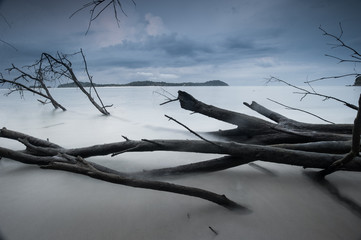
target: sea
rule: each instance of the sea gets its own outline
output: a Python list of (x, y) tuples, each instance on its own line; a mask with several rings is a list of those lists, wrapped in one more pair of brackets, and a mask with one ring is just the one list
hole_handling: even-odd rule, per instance
[[(361, 174), (352, 172), (338, 172), (328, 177), (328, 182), (333, 186), (332, 191), (309, 180), (303, 168), (259, 161), (218, 172), (161, 178), (160, 180), (214, 191), (246, 206), (252, 211), (247, 214), (230, 211), (208, 201), (186, 196), (113, 184), (68, 172), (41, 169), (37, 166), (27, 165), (3, 157), (0, 161), (0, 239), (14, 240), (101, 239), (255, 239), (275, 240), (284, 239), (361, 239), (361, 214), (356, 210), (361, 204)], [(178, 90), (185, 91), (204, 103), (268, 120), (243, 104), (254, 101), (293, 120), (312, 123), (326, 123), (323, 119), (333, 123), (352, 123), (357, 113), (340, 102), (324, 96), (330, 96), (357, 105), (361, 91), (361, 87), (341, 86), (300, 86), (308, 90), (308, 95), (300, 89), (287, 86), (228, 86), (224, 87), (120, 87), (98, 88), (98, 92), (110, 115), (105, 117), (94, 107), (80, 90), (75, 88), (50, 88), (51, 93), (67, 110), (54, 109), (51, 104), (43, 104), (38, 101), (44, 99), (27, 92), (22, 96), (15, 92), (6, 97), (7, 89), (0, 89), (0, 126), (51, 141), (66, 148), (84, 147), (99, 144), (123, 141), (125, 137), (133, 140), (150, 139), (198, 139), (195, 135), (176, 122), (168, 120), (165, 115), (170, 116), (201, 135), (208, 137), (204, 132), (235, 128), (230, 124), (182, 109), (178, 101), (169, 101), (176, 99)], [(87, 159), (123, 172), (131, 172), (173, 166), (211, 159), (220, 155), (210, 154), (162, 152), (125, 153), (115, 157), (105, 156)], [(25, 147), (17, 141), (0, 139), (0, 146), (21, 151)]]

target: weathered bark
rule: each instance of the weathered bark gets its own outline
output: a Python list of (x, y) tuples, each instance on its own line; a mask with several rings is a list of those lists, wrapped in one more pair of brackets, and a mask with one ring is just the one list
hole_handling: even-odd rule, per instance
[(212, 202), (231, 210), (240, 210), (244, 212), (250, 211), (245, 207), (229, 199), (224, 195), (220, 195), (212, 192), (197, 188), (184, 186), (170, 183), (151, 180), (143, 177), (145, 176), (138, 177), (134, 174), (129, 174), (116, 171), (95, 163), (89, 162), (80, 157), (76, 157), (65, 154), (59, 154), (55, 156), (39, 156), (24, 152), (11, 150), (6, 148), (0, 147), (0, 156), (18, 161), (27, 164), (33, 164), (41, 166), (42, 168), (60, 170), (72, 172), (89, 176), (101, 180), (109, 182), (138, 188), (142, 188), (155, 190), (175, 193), (204, 199)]
[(351, 148), (351, 141), (322, 141), (318, 142), (303, 143), (293, 144), (282, 144), (268, 145), (270, 146), (288, 149), (295, 150), (305, 151), (310, 152), (329, 153), (332, 154), (345, 154), (349, 152)]
[(94, 167), (87, 162), (82, 159), (79, 164), (68, 163), (60, 162), (53, 162), (48, 165), (44, 166), (44, 168), (69, 171), (85, 175), (101, 180), (109, 182), (138, 188), (142, 188), (155, 190), (175, 193), (199, 198), (207, 200), (215, 203), (228, 209), (233, 210), (249, 211), (247, 208), (229, 199), (224, 195), (220, 195), (212, 192), (197, 188), (184, 186), (176, 184), (145, 179), (138, 178), (133, 175), (131, 176), (120, 174), (110, 173), (104, 172)]
[(182, 91), (178, 91), (178, 99), (182, 108), (188, 110), (208, 116), (237, 126), (237, 129), (226, 130), (222, 130), (215, 132), (211, 132), (211, 134), (221, 137), (226, 140), (236, 141), (241, 143), (262, 144), (302, 143), (321, 141), (344, 141), (351, 140), (350, 134), (352, 130), (352, 124), (310, 124), (298, 122), (287, 118), (264, 107), (254, 102), (245, 105), (276, 122), (277, 124), (263, 120), (258, 118), (208, 105), (196, 99), (188, 93)]
[(159, 169), (149, 170), (133, 173), (139, 177), (153, 177), (151, 178), (158, 177), (169, 176), (182, 175), (196, 173), (203, 173), (219, 171), (235, 167), (242, 165), (247, 164), (253, 160), (242, 159), (242, 157), (224, 156), (222, 157), (204, 161), (181, 165), (174, 167), (163, 168)]
[[(80, 156), (84, 158), (129, 152), (173, 151), (180, 152), (192, 152), (218, 154), (223, 154), (233, 156), (244, 161), (253, 161), (258, 160), (270, 162), (300, 166), (307, 168), (326, 168), (344, 155), (326, 153), (308, 152), (271, 146), (265, 146), (228, 142), (214, 142), (216, 145), (200, 140), (143, 140), (139, 141), (129, 140), (125, 141), (72, 149), (45, 147), (38, 145), (27, 143), (28, 141), (21, 140), (27, 147), (27, 151), (39, 156), (55, 156), (59, 154), (65, 154), (73, 156)], [(361, 157), (356, 157), (354, 161), (344, 166), (341, 170), (357, 171), (361, 171)], [(17, 132), (11, 131), (10, 135), (8, 129), (2, 129), (0, 133), (1, 138), (11, 135), (11, 138), (15, 138)], [(26, 135), (19, 133), (19, 136), (25, 137), (26, 140)], [(37, 142), (33, 138), (33, 143)]]
[(270, 110), (259, 104), (253, 101), (251, 104), (245, 103), (244, 104), (253, 110), (277, 123), (281, 126), (285, 128), (290, 128), (295, 130), (308, 131), (315, 131), (327, 133), (338, 134), (352, 134), (352, 130), (353, 126), (352, 124), (313, 124), (305, 123), (293, 120), (286, 117), (280, 114)]
[(14, 140), (23, 139), (27, 139), (29, 142), (35, 146), (41, 147), (56, 148), (61, 148), (60, 146), (51, 142), (47, 140), (40, 139), (26, 134), (15, 131), (9, 130), (8, 129), (4, 127), (5, 128), (0, 129), (0, 137)]
[[(353, 161), (357, 157), (355, 156), (359, 156), (360, 150), (360, 144), (361, 124), (361, 109), (359, 106), (356, 117), (354, 121), (352, 135), (352, 143), (350, 152), (347, 154), (342, 158), (334, 162), (328, 167), (321, 171), (320, 171), (319, 175), (323, 178), (328, 175), (342, 168), (344, 165), (349, 163)], [(360, 107), (361, 105), (361, 94), (358, 102)]]
[(272, 128), (274, 124), (258, 118), (250, 116), (244, 114), (223, 109), (210, 105), (204, 103), (199, 101), (189, 94), (182, 91), (178, 91), (178, 99), (182, 108), (188, 110), (205, 115), (212, 118), (232, 124), (237, 126), (237, 131), (251, 137), (257, 135), (264, 134), (273, 133), (275, 132)]

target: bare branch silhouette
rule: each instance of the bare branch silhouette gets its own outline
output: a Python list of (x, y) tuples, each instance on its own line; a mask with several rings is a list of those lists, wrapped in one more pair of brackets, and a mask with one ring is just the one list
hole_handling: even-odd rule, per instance
[[(72, 16), (68, 17), (71, 18), (78, 13), (85, 9), (90, 8), (90, 16), (88, 26), (85, 34), (87, 34), (89, 31), (91, 27), (92, 22), (96, 20), (105, 10), (111, 6), (112, 6), (114, 14), (114, 17), (119, 28), (119, 22), (120, 22), (118, 14), (118, 9), (126, 16), (127, 16), (122, 4), (120, 0), (94, 0), (90, 2), (85, 4), (80, 8), (70, 15)], [(133, 0), (128, 0), (132, 2), (135, 7), (137, 3)]]
[[(79, 52), (68, 54), (58, 53), (54, 56), (48, 53), (42, 53), (40, 59), (33, 64), (20, 68), (14, 65), (7, 70), (16, 76), (12, 79), (5, 79), (1, 73), (0, 76), (0, 84), (9, 84), (13, 87), (9, 90), (8, 95), (16, 91), (23, 97), (23, 90), (29, 91), (51, 101), (55, 109), (56, 108), (60, 108), (65, 111), (65, 107), (61, 106), (51, 95), (47, 83), (53, 83), (69, 80), (73, 82), (88, 98), (91, 103), (104, 115), (110, 115), (106, 108), (111, 106), (105, 106), (98, 93), (93, 82), (92, 77), (89, 73), (85, 56), (81, 48)], [(90, 84), (90, 89), (93, 89), (100, 104), (97, 103), (91, 95), (91, 91), (86, 91), (82, 84), (78, 79), (72, 67), (72, 62), (70, 61), (70, 57), (79, 54), (81, 54), (87, 76)], [(22, 70), (27, 69), (28, 71)]]
[[(320, 26), (319, 28), (323, 33), (323, 35), (332, 39), (336, 41), (336, 43), (331, 43), (332, 49), (338, 48), (342, 48), (345, 49), (350, 52), (349, 57), (351, 58), (346, 58), (329, 54), (325, 54), (325, 56), (332, 58), (333, 58), (339, 61), (339, 63), (355, 63), (353, 64), (361, 63), (361, 55), (359, 51), (352, 47), (343, 40), (342, 39), (344, 31), (343, 30), (342, 25), (343, 24), (339, 23), (339, 29), (340, 32), (338, 36), (330, 33)], [(344, 74), (340, 75), (323, 77), (307, 81), (304, 83), (309, 83), (326, 80), (343, 78), (353, 76), (356, 78), (361, 75), (361, 74), (356, 72), (352, 73)]]
[(301, 91), (297, 92), (294, 92), (294, 93), (303, 95), (300, 100), (303, 100), (306, 96), (311, 95), (322, 97), (326, 100), (331, 99), (344, 104), (346, 106), (352, 109), (357, 110), (358, 110), (358, 107), (355, 105), (338, 98), (332, 96), (319, 93), (314, 90), (310, 84), (309, 85), (311, 89), (311, 91), (305, 88), (300, 87), (292, 84), (284, 80), (280, 79), (276, 77), (271, 76), (271, 77), (267, 79), (267, 83), (274, 82), (279, 82), (296, 89)]
[(334, 123), (317, 115), (312, 113), (308, 111), (303, 110), (298, 108), (291, 107), (283, 104), (279, 102), (269, 98), (267, 98), (268, 100), (284, 107), (287, 109), (292, 110), (300, 111), (315, 117), (319, 119), (328, 123), (334, 124)]

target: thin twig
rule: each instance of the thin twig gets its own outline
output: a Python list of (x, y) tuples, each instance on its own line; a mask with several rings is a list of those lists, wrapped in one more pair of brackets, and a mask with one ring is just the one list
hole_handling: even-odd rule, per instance
[(312, 95), (322, 97), (326, 100), (331, 99), (344, 104), (346, 106), (357, 111), (358, 109), (359, 108), (355, 105), (347, 102), (338, 98), (331, 96), (318, 93), (313, 89), (312, 88), (312, 92), (304, 88), (302, 88), (298, 86), (296, 86), (276, 77), (271, 76), (267, 81), (267, 83), (274, 81), (283, 83), (286, 85), (299, 90), (302, 92), (294, 92), (294, 93), (303, 95), (300, 100), (302, 101), (307, 95)]
[(210, 226), (209, 225), (209, 229), (216, 235), (218, 235), (218, 232), (215, 230)]
[[(5, 16), (0, 12), (0, 16), (4, 22), (8, 25), (9, 28), (11, 28), (11, 24), (10, 24)], [(15, 50), (16, 51), (18, 51), (18, 49), (16, 48), (11, 44), (1, 39), (0, 38), (0, 42), (1, 42), (9, 46)]]
[(173, 121), (177, 123), (185, 128), (190, 132), (199, 138), (205, 141), (206, 142), (219, 147), (223, 147), (211, 141), (206, 139), (195, 132), (185, 125), (173, 118), (167, 115), (164, 116), (168, 118), (168, 119)]
[(267, 98), (268, 100), (273, 102), (286, 108), (286, 109), (299, 111), (310, 115), (315, 117), (328, 123), (334, 124), (336, 124), (319, 116), (310, 112), (300, 109), (288, 106), (276, 101), (269, 98)]
[(122, 139), (123, 137), (126, 141), (130, 141), (129, 138), (123, 135), (122, 134)]
[[(71, 14), (69, 18), (71, 18), (78, 13), (87, 8), (90, 8), (89, 13), (90, 11), (90, 15), (87, 29), (85, 35), (87, 35), (91, 27), (92, 22), (96, 20), (108, 7), (112, 6), (114, 15), (114, 17), (118, 26), (119, 27), (120, 27), (119, 22), (120, 22), (117, 8), (119, 8), (121, 12), (122, 12), (124, 16), (127, 16), (126, 12), (125, 12), (120, 0), (94, 0), (85, 4), (80, 8)], [(131, 1), (135, 7), (136, 5), (135, 0), (131, 0)]]
[[(167, 101), (160, 104), (160, 105), (164, 105), (169, 103), (171, 102), (178, 101), (179, 99), (168, 91), (162, 88), (161, 89), (162, 91), (166, 93), (166, 94), (158, 92), (159, 91), (155, 91), (152, 93), (155, 93), (166, 98), (167, 100)], [(173, 97), (173, 98), (168, 97), (170, 96), (165, 95), (167, 94)]]
[(109, 115), (109, 113), (106, 109), (106, 107), (110, 107), (114, 105), (110, 105), (104, 106), (103, 102), (98, 93), (97, 89), (96, 89), (94, 84), (92, 80), (92, 76), (89, 73), (89, 72), (86, 59), (84, 54), (81, 48), (80, 51), (80, 52), (82, 56), (85, 69), (85, 71), (87, 75), (89, 81), (91, 85), (91, 88), (93, 88), (100, 103), (101, 104), (104, 111), (105, 115)]
[(360, 75), (361, 74), (355, 73), (349, 73), (351, 74), (346, 74), (334, 76), (323, 77), (307, 81), (304, 83), (311, 83), (324, 80), (335, 79), (342, 78), (350, 76), (354, 76), (356, 77)]
[(0, 38), (0, 42), (1, 42), (7, 45), (12, 48), (16, 51), (18, 51), (18, 49), (16, 47), (9, 43), (1, 39)]
[(329, 33), (320, 26), (319, 28), (323, 33), (323, 35), (330, 37), (334, 39), (339, 43), (337, 44), (333, 44), (334, 46), (333, 48), (343, 47), (351, 51), (353, 53), (349, 56), (357, 60), (347, 59), (342, 59), (338, 57), (326, 54), (326, 56), (331, 57), (337, 59), (341, 62), (349, 62), (360, 63), (361, 61), (361, 54), (355, 49), (351, 47), (347, 44), (341, 39), (343, 34), (343, 29), (341, 23), (339, 23), (340, 32), (339, 36), (334, 35)]
[(179, 100), (179, 98), (175, 98), (177, 99), (171, 99), (167, 101), (160, 104), (160, 106), (170, 103), (170, 102), (174, 102)]

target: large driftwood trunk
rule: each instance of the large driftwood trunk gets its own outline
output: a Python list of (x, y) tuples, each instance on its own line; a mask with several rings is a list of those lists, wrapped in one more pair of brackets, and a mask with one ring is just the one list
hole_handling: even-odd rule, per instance
[(262, 144), (298, 143), (321, 141), (329, 141), (350, 140), (353, 124), (312, 124), (304, 123), (292, 120), (286, 117), (267, 109), (255, 102), (251, 104), (244, 103), (247, 106), (273, 121), (274, 123), (240, 113), (218, 108), (214, 106), (206, 104), (196, 99), (188, 93), (182, 91), (178, 91), (178, 99), (182, 108), (188, 110), (235, 125), (235, 129), (213, 132), (214, 135), (222, 137), (227, 140), (245, 143)]

